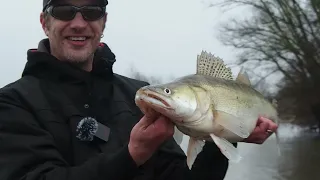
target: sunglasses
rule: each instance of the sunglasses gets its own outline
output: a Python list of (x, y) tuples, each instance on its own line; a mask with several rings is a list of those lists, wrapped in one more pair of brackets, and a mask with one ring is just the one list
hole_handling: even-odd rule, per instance
[(93, 21), (97, 20), (101, 18), (105, 15), (105, 7), (97, 6), (84, 6), (80, 7), (69, 5), (61, 5), (57, 6), (49, 6), (46, 11), (52, 16), (57, 19), (64, 21), (69, 21), (75, 18), (77, 12), (80, 12), (85, 20), (89, 21)]

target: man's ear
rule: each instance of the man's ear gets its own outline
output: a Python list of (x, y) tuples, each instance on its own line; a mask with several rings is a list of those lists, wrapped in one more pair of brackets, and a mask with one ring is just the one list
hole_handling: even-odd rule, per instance
[(42, 12), (40, 15), (40, 20), (41, 26), (45, 34), (48, 36), (48, 29), (47, 26), (48, 28), (47, 22), (48, 24), (47, 20), (48, 21), (48, 16), (46, 20), (46, 18), (44, 13)]

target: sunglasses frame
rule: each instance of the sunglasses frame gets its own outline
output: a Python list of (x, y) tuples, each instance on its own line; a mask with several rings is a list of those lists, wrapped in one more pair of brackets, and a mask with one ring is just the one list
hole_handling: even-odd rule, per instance
[[(78, 7), (79, 6), (69, 5), (52, 5), (47, 8), (46, 9), (47, 12), (53, 17), (60, 20), (65, 21), (69, 21), (73, 20), (78, 12), (80, 12), (84, 20), (89, 21), (95, 21), (101, 19), (106, 13), (106, 7), (102, 6), (94, 5), (89, 5)], [(72, 7), (75, 11), (75, 12), (71, 17), (64, 19), (58, 18), (60, 17), (55, 16), (53, 12), (54, 8), (59, 7), (63, 7), (65, 6)], [(102, 12), (100, 17), (93, 19), (89, 19), (83, 14), (82, 9), (86, 8), (87, 7), (97, 7), (101, 8)]]

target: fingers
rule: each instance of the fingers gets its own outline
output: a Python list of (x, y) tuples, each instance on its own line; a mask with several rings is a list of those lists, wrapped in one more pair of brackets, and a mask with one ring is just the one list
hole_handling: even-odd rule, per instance
[(157, 118), (150, 116), (146, 116), (146, 115), (142, 117), (138, 123), (139, 127), (140, 125), (142, 129), (147, 129), (156, 119)]
[(269, 128), (269, 124), (266, 120), (266, 119), (262, 117), (260, 118), (259, 118), (258, 122), (260, 119), (260, 122), (258, 126), (259, 127), (259, 131), (260, 129), (262, 132), (266, 132)]
[(157, 112), (153, 110), (149, 110), (148, 113), (143, 116), (139, 122), (140, 125), (144, 128), (146, 128), (155, 122), (160, 116), (161, 115)]
[(145, 116), (146, 116), (150, 119), (155, 119), (160, 116), (160, 113), (151, 108), (147, 108), (146, 111)]
[(167, 128), (166, 129), (171, 127), (172, 125), (173, 127), (173, 123), (166, 117), (161, 115), (161, 116), (158, 117), (154, 123), (156, 127), (157, 126), (158, 127), (159, 125), (159, 129), (161, 127)]
[(269, 134), (275, 132), (277, 130), (278, 126), (278, 125), (269, 119), (262, 117), (261, 117), (258, 119), (262, 122), (260, 122), (260, 126), (262, 130), (269, 133)]
[(260, 117), (259, 119), (261, 120), (260, 127), (261, 133), (263, 136), (262, 135), (260, 142), (258, 142), (262, 144), (267, 138), (268, 138), (276, 131), (278, 126), (277, 125), (276, 123), (275, 123), (271, 120), (264, 117)]
[(174, 131), (174, 126), (172, 122), (166, 117), (162, 115), (158, 114), (156, 115), (146, 115), (141, 119), (139, 123), (142, 128), (143, 129), (145, 130), (151, 126), (154, 130), (155, 131), (162, 131), (164, 132), (169, 130), (170, 132), (173, 131)]
[(257, 122), (256, 126), (260, 126), (260, 124), (264, 122), (263, 118), (264, 119), (263, 117), (259, 117)]
[(274, 132), (277, 130), (278, 126), (277, 124), (271, 121), (270, 123), (269, 121), (269, 129)]
[(278, 127), (276, 123), (275, 123), (269, 119), (263, 117), (259, 117), (257, 122), (257, 126), (256, 127), (251, 134), (246, 140), (245, 138), (245, 142), (260, 144), (264, 143), (266, 139), (268, 139), (272, 134), (272, 133), (276, 131)]

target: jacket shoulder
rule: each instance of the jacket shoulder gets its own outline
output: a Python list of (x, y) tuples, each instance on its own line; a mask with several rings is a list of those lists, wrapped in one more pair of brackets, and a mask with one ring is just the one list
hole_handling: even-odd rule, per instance
[(139, 80), (125, 76), (118, 74), (114, 74), (114, 75), (118, 82), (119, 82), (129, 87), (134, 87), (132, 88), (139, 89), (141, 87), (148, 85), (149, 85), (149, 83), (144, 81)]
[(27, 87), (34, 87), (35, 83), (36, 85), (38, 81), (37, 78), (29, 76), (24, 76), (19, 79), (4, 86), (0, 88), (0, 94), (7, 93), (8, 93), (14, 90), (21, 90), (26, 88)]
[(0, 88), (0, 101), (4, 101), (7, 103), (17, 103), (22, 104), (26, 99), (30, 98), (32, 99), (36, 99), (36, 95), (40, 95), (38, 89), (39, 89), (38, 80), (33, 77), (29, 77), (25, 76), (27, 77), (23, 77)]

